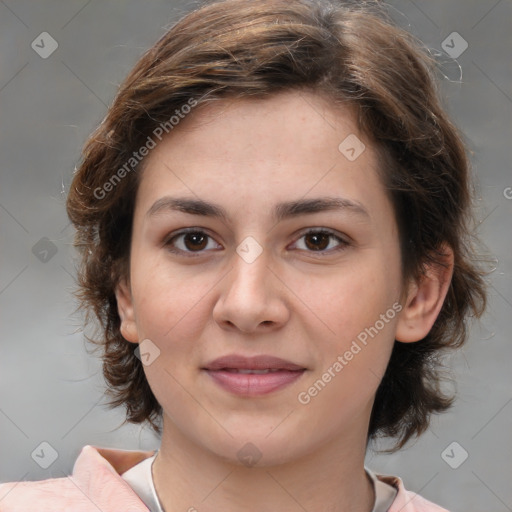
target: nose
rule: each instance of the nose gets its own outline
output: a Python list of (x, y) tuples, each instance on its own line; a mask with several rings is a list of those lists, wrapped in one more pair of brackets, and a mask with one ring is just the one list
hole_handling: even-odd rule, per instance
[(247, 333), (267, 332), (282, 327), (287, 321), (290, 314), (286, 299), (286, 287), (277, 276), (278, 273), (274, 270), (268, 251), (264, 250), (254, 261), (245, 259), (235, 251), (233, 255), (233, 266), (226, 276), (219, 284), (220, 288), (219, 296), (213, 310), (213, 317), (216, 323), (224, 329), (238, 330)]

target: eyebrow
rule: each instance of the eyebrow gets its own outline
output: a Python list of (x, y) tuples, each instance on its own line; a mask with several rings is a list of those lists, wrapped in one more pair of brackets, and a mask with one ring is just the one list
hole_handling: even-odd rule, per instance
[[(272, 211), (272, 217), (276, 222), (306, 214), (311, 214), (326, 211), (344, 211), (364, 217), (370, 218), (370, 215), (361, 203), (341, 197), (319, 197), (321, 198), (303, 199), (279, 203), (275, 205)], [(229, 223), (229, 216), (224, 208), (220, 206), (203, 200), (183, 197), (174, 197), (166, 196), (157, 200), (147, 211), (146, 216), (151, 217), (170, 211), (178, 211), (189, 214), (196, 215), (214, 217)]]

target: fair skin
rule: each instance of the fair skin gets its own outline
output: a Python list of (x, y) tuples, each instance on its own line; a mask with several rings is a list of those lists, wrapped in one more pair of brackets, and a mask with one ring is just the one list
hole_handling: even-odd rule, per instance
[[(371, 512), (374, 493), (364, 471), (367, 431), (374, 397), (395, 341), (415, 342), (427, 335), (441, 308), (451, 277), (452, 263), (445, 269), (430, 269), (419, 283), (402, 284), (398, 231), (391, 204), (377, 173), (378, 159), (369, 141), (358, 131), (353, 112), (344, 107), (336, 107), (311, 92), (287, 92), (262, 100), (227, 100), (195, 110), (147, 156), (135, 205), (129, 278), (120, 282), (116, 290), (123, 337), (134, 344), (149, 339), (161, 352), (144, 370), (153, 392), (164, 410), (161, 448), (153, 466), (154, 484), (165, 511), (346, 511)], [(305, 369), (295, 381), (273, 392), (257, 396), (242, 396), (219, 386), (203, 368), (213, 359), (233, 353), (248, 356), (264, 354), (282, 358)], [(402, 307), (356, 355), (306, 404), (298, 402), (298, 394), (308, 390), (367, 327), (372, 326), (398, 302)], [(273, 207), (281, 202), (340, 197), (358, 206), (304, 213), (274, 220)], [(162, 208), (150, 215), (150, 207), (162, 197), (180, 197), (214, 203), (226, 210), (227, 219)], [(349, 134), (355, 134), (367, 148), (352, 162), (337, 147)], [(256, 240), (263, 252), (250, 264), (235, 251), (249, 236)], [(257, 448), (257, 464), (249, 466), (237, 454), (249, 442)], [(199, 237), (178, 236), (185, 227), (200, 231)], [(319, 229), (330, 230), (333, 236), (317, 234)]]

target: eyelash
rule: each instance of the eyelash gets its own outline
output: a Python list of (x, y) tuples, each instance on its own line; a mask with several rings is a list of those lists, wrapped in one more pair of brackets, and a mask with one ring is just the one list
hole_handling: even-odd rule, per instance
[[(317, 254), (321, 256), (328, 255), (344, 250), (351, 244), (348, 240), (341, 237), (334, 232), (325, 228), (314, 228), (303, 232), (297, 240), (299, 240), (308, 235), (313, 234), (317, 234), (326, 235), (337, 240), (340, 244), (337, 248), (328, 250), (312, 251), (305, 251), (315, 255)], [(187, 228), (173, 235), (165, 241), (164, 245), (167, 247), (169, 251), (176, 254), (185, 255), (185, 257), (197, 257), (202, 255), (207, 250), (193, 251), (187, 251), (180, 249), (176, 249), (173, 245), (174, 240), (180, 237), (191, 233), (205, 235), (212, 240), (212, 237), (202, 230), (198, 228)]]

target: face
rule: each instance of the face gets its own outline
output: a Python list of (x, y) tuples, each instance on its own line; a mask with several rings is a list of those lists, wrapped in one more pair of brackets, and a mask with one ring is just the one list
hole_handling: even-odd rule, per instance
[(378, 159), (369, 141), (358, 131), (352, 111), (334, 106), (315, 94), (287, 92), (268, 99), (225, 101), (195, 110), (148, 155), (138, 191), (134, 216), (129, 281), (119, 284), (117, 295), (123, 336), (132, 343), (142, 342), (141, 351), (148, 354), (144, 368), (149, 383), (164, 412), (164, 436), (178, 436), (192, 445), (235, 462), (250, 441), (257, 449), (262, 464), (273, 464), (304, 456), (337, 443), (365, 443), (374, 395), (389, 359), (400, 315), (401, 269), (398, 233), (392, 207), (377, 173)]

